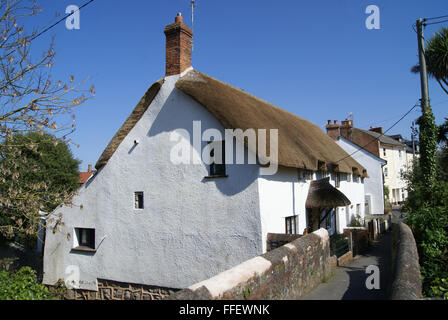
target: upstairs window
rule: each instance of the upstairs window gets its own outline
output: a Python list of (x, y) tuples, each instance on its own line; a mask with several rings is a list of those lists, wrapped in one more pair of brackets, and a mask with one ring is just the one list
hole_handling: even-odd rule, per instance
[(335, 186), (336, 188), (340, 187), (340, 173), (336, 173), (335, 176)]
[(285, 218), (285, 233), (288, 234), (297, 234), (297, 216), (291, 216)]
[(349, 172), (346, 176), (346, 178), (347, 182), (351, 182), (352, 178), (351, 174)]
[(134, 193), (134, 208), (137, 209), (143, 209), (144, 207), (144, 195), (142, 191), (139, 191)]
[(384, 169), (384, 173), (385, 177), (388, 177), (388, 169), (386, 166)]
[(386, 148), (383, 148), (383, 156), (386, 156)]
[[(209, 175), (212, 176), (226, 176), (225, 153), (225, 142), (223, 141), (215, 141), (217, 142), (210, 141), (209, 144), (213, 144), (213, 147), (210, 152), (210, 170)], [(222, 151), (220, 152), (214, 152), (218, 150)]]

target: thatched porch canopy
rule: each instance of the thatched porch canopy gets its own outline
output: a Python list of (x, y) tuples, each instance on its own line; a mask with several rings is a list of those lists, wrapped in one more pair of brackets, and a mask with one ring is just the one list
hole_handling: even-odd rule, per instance
[(317, 180), (311, 182), (309, 191), (306, 202), (306, 208), (332, 208), (349, 205), (351, 204), (350, 200), (340, 191), (329, 183), (329, 177), (323, 179)]

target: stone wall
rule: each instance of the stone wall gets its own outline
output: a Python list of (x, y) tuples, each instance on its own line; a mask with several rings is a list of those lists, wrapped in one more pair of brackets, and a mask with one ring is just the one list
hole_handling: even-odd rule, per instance
[(422, 299), (422, 286), (418, 253), (414, 237), (410, 228), (405, 224), (401, 222), (393, 224), (392, 264), (393, 278), (390, 289), (390, 298), (393, 300), (413, 300)]
[(303, 235), (293, 234), (286, 234), (272, 233), (268, 233), (267, 236), (267, 251), (270, 251), (280, 247), (297, 239), (301, 237)]
[(125, 283), (107, 280), (98, 279), (98, 291), (94, 291), (75, 289), (67, 290), (66, 299), (69, 300), (161, 300), (171, 294), (175, 293), (179, 289), (172, 289), (160, 287), (136, 284)]
[(353, 227), (349, 228), (345, 228), (344, 231), (344, 235), (346, 235), (350, 240), (350, 232), (352, 235), (352, 248), (353, 256), (355, 256), (361, 253), (361, 252), (369, 247), (369, 240), (371, 236), (370, 237), (369, 231), (367, 228), (357, 227)]
[(319, 229), (292, 242), (242, 263), (209, 279), (193, 285), (170, 296), (166, 299), (174, 300), (185, 299), (192, 300), (215, 299), (258, 299), (262, 300), (279, 299), (297, 299), (310, 291), (331, 275), (329, 239), (327, 230)]

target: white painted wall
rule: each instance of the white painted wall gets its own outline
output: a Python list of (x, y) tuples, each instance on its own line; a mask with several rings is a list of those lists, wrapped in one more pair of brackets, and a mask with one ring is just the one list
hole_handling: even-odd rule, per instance
[[(97, 278), (175, 288), (183, 288), (208, 278), (262, 253), (261, 226), (259, 212), (258, 183), (259, 169), (257, 165), (227, 165), (228, 178), (204, 179), (208, 174), (208, 167), (203, 164), (195, 165), (175, 165), (170, 162), (170, 150), (177, 143), (170, 141), (170, 133), (176, 129), (185, 128), (192, 137), (193, 120), (202, 120), (202, 129), (216, 128), (223, 132), (223, 127), (206, 109), (174, 87), (177, 76), (168, 77), (158, 94), (141, 119), (122, 142), (107, 164), (80, 189), (73, 202), (78, 206), (58, 208), (54, 213), (62, 213), (65, 225), (61, 227), (61, 232), (54, 233), (48, 230), (45, 246), (44, 269), (44, 284), (53, 284), (59, 279), (69, 279), (79, 273), (79, 287), (85, 289), (97, 289)], [(96, 254), (73, 252), (75, 227), (96, 228)], [(140, 210), (134, 210), (134, 191), (143, 191), (145, 208)], [(139, 144), (134, 146), (134, 140), (139, 140)]]
[(386, 163), (385, 161), (380, 159), (374, 155), (345, 138), (340, 136), (336, 143), (349, 154), (352, 154), (352, 157), (366, 169), (369, 177), (364, 179), (365, 193), (366, 195), (370, 195), (371, 199), (371, 214), (384, 214), (384, 193), (383, 186), (382, 165)]
[[(352, 218), (356, 216), (359, 208), (359, 214), (362, 220), (365, 216), (365, 196), (365, 184), (360, 177), (356, 183), (351, 175), (350, 181), (347, 181), (347, 174), (341, 174), (340, 187), (339, 185), (338, 190), (342, 192), (350, 200), (351, 204), (348, 206), (342, 207), (338, 207), (336, 211), (336, 218), (337, 222), (336, 229), (338, 233), (342, 233), (344, 228), (350, 225)], [(334, 176), (330, 179), (330, 183), (335, 186)], [(328, 232), (331, 234), (333, 232)]]
[[(279, 167), (277, 174), (270, 176), (260, 176), (258, 187), (259, 191), (261, 223), (262, 227), (263, 251), (266, 252), (266, 243), (267, 233), (285, 233), (285, 218), (294, 215), (298, 215), (298, 222), (297, 233), (301, 235), (307, 226), (307, 220), (305, 203), (307, 198), (311, 180), (304, 181), (299, 178), (297, 169), (293, 168)], [(351, 218), (356, 215), (356, 205), (360, 204), (360, 215), (364, 219), (364, 185), (359, 178), (359, 182), (347, 181), (344, 174), (342, 176), (339, 189), (351, 201), (352, 205), (347, 207), (337, 208), (336, 213), (332, 219), (331, 227), (328, 231), (331, 236), (334, 232), (342, 233), (344, 228), (351, 222)], [(312, 180), (323, 178), (320, 173), (314, 172), (312, 176)], [(330, 173), (330, 183), (335, 187), (334, 173)], [(349, 212), (348, 223), (345, 216), (346, 212)]]
[(307, 225), (305, 204), (309, 189), (310, 181), (299, 181), (298, 176), (298, 170), (295, 168), (279, 167), (277, 173), (271, 176), (259, 176), (258, 181), (260, 214), (261, 218), (263, 252), (266, 252), (266, 243), (267, 233), (285, 233), (285, 217), (296, 215), (298, 220), (297, 233), (302, 234)]
[[(403, 201), (407, 198), (406, 183), (401, 174), (400, 175), (401, 169), (403, 173), (407, 171), (408, 166), (407, 161), (408, 163), (407, 156), (405, 151), (405, 147), (392, 146), (386, 145), (381, 145), (380, 152), (380, 157), (388, 162), (383, 168), (383, 170), (387, 170), (387, 175), (388, 176), (384, 175), (384, 184), (388, 187), (390, 191), (389, 196), (391, 202), (399, 202)], [(384, 155), (384, 149), (386, 149), (386, 155)]]

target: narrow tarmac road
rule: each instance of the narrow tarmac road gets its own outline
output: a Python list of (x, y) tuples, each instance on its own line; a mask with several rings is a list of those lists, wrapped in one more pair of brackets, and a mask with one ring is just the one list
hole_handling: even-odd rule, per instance
[[(370, 248), (366, 250), (363, 254), (358, 256), (347, 265), (333, 269), (333, 275), (327, 283), (323, 283), (308, 294), (302, 297), (301, 300), (384, 300), (388, 299), (387, 292), (387, 287), (391, 272), (390, 268), (391, 262), (392, 232), (390, 231), (380, 236), (382, 237)], [(375, 265), (379, 267), (380, 271), (380, 289), (367, 289), (365, 282), (367, 278), (370, 274), (366, 274), (366, 268), (370, 265)]]

